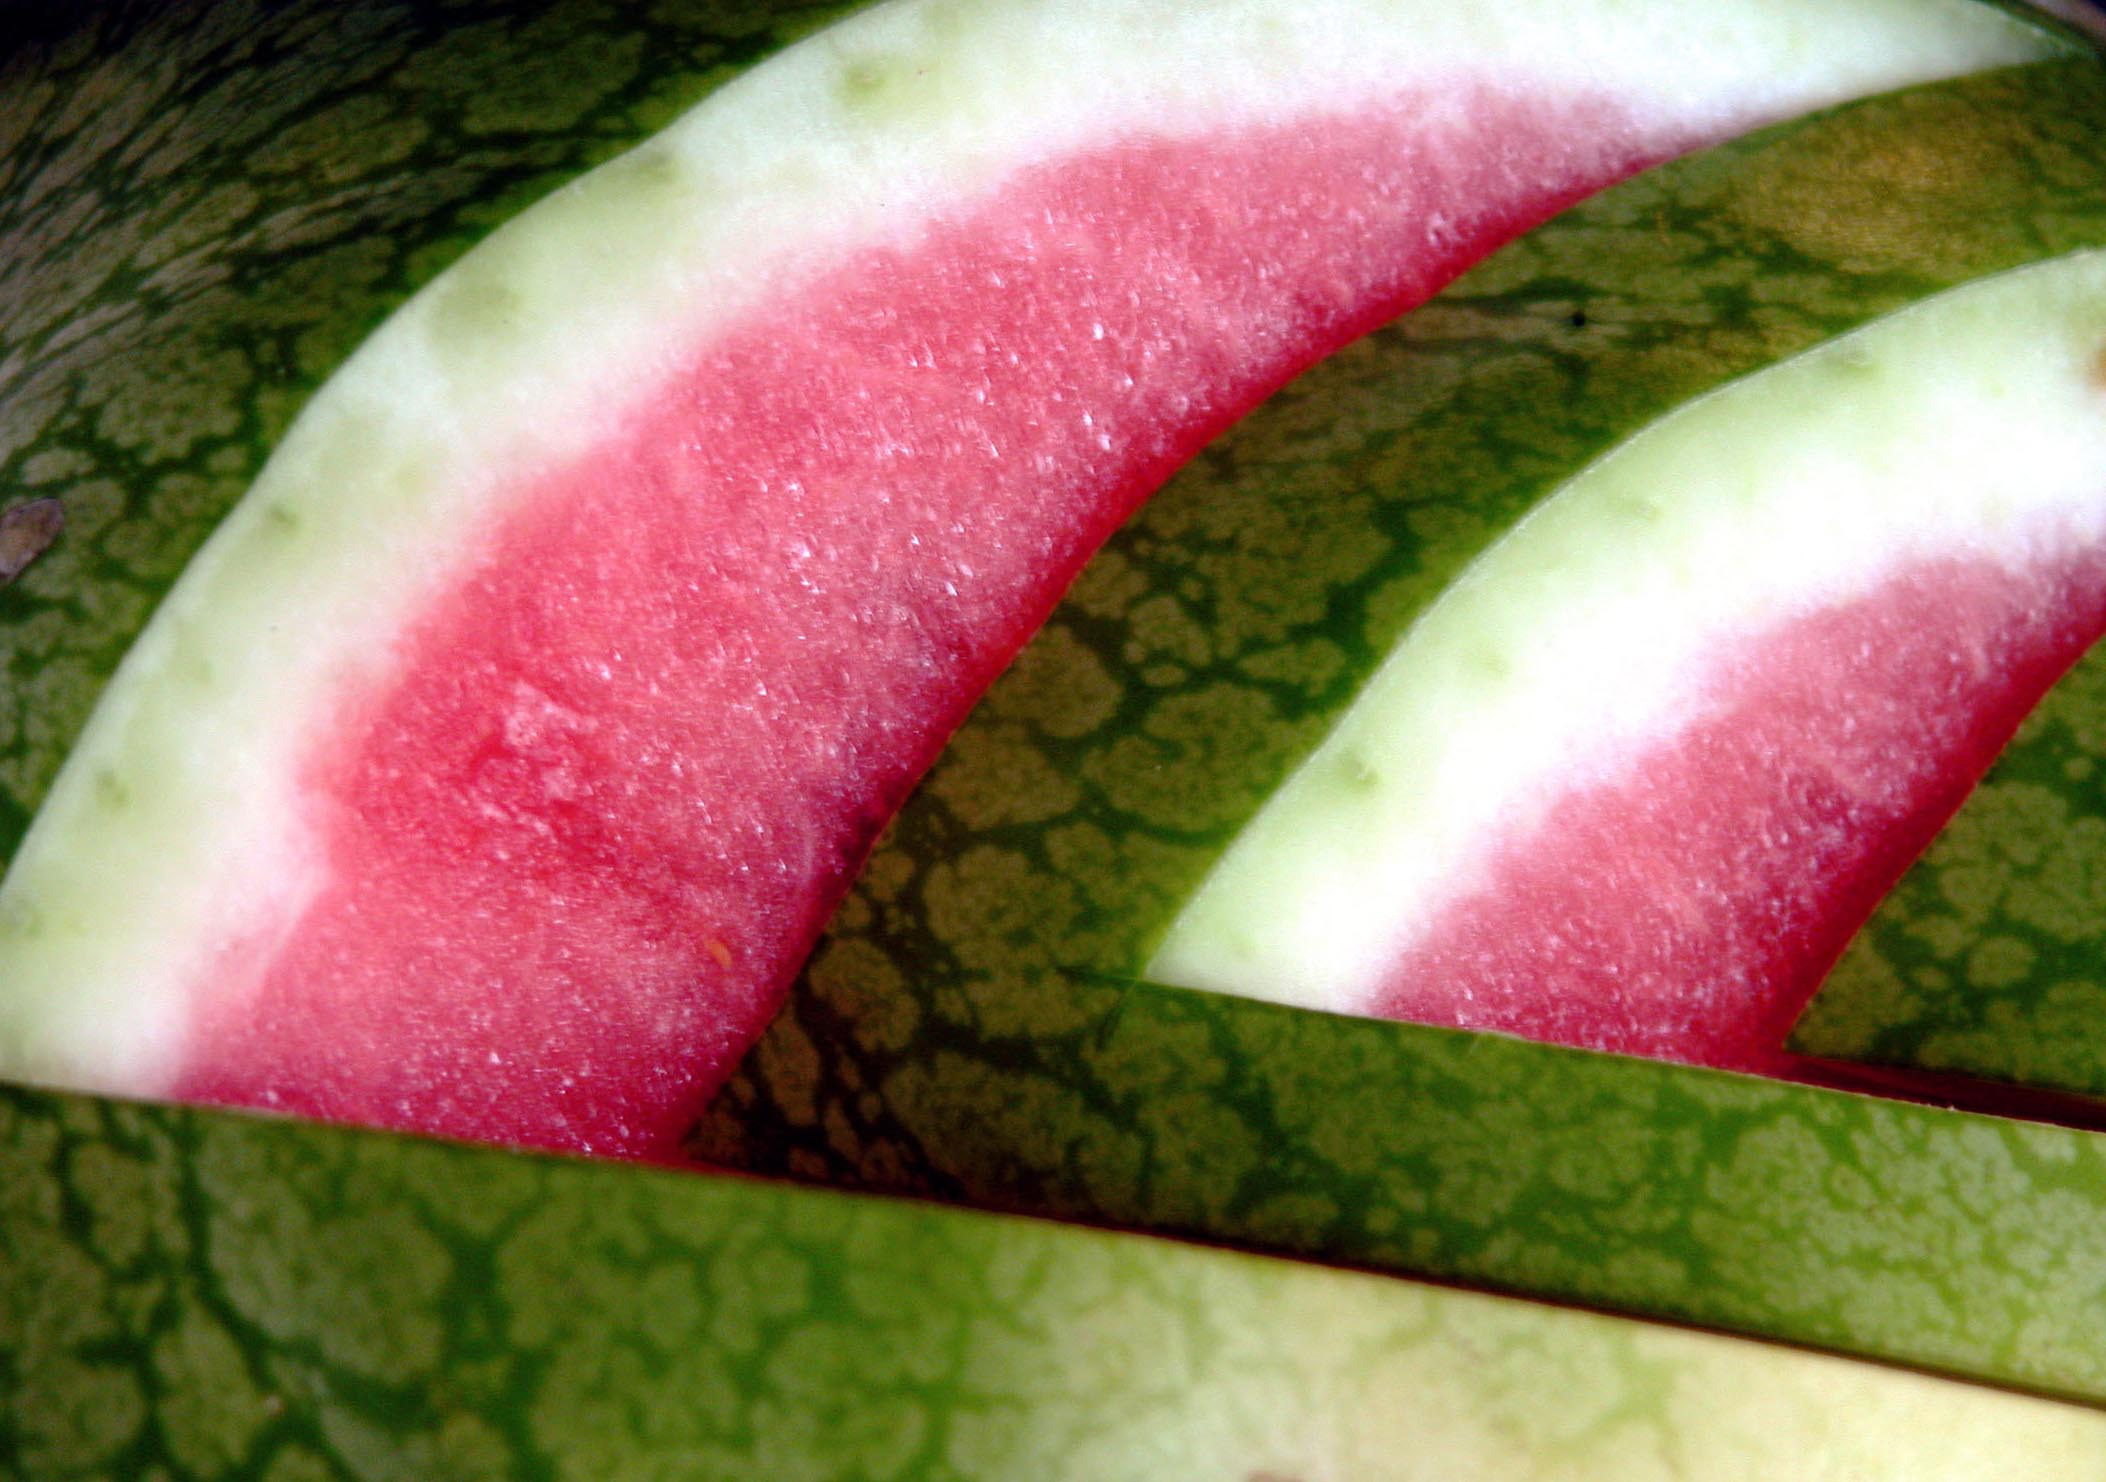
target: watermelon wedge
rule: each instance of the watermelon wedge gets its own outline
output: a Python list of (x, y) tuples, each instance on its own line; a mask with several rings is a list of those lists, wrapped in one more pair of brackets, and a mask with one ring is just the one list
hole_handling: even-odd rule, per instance
[(1556, 491), (1468, 568), (1410, 630), (1316, 752), (1266, 805), (1176, 922), (1147, 970), (1161, 980), (1741, 1069), (1781, 1072), (1789, 1026), (1851, 933), (1962, 799), (2037, 700), (2106, 627), (2106, 252), (2091, 250), (1945, 292), (1717, 393), (1644, 430)]
[[(718, 1162), (1273, 1244), (1361, 1261), (1418, 1262), (1469, 1280), (1531, 1279), (1552, 1264), (1560, 1292), (1613, 1282), (1619, 1302), (1644, 1302), (1670, 1271), (1674, 1309), (1704, 1322), (1679, 1303), (1717, 1278), (1683, 1270), (1685, 1231), (1712, 1223), (1701, 1188), (1679, 1215), (1654, 1204), (1655, 1171), (1586, 1216), (1546, 1189), (1540, 1233), (1502, 1242), (1504, 1189), (1528, 1179), (1497, 1152), (1561, 1117), (1554, 1094), (1477, 1135), (1462, 1072), (1392, 1077), (1375, 1069), (1404, 1041), (1273, 1018), (1244, 1021), (1202, 994), (1188, 1018), (1127, 1037), (1135, 1016), (1168, 1017), (1136, 977), (1163, 928), (1272, 788), (1310, 753), (1417, 616), (1547, 493), (1673, 408), (1943, 292), (2106, 244), (2106, 95), (2093, 62), (2070, 62), (1957, 81), (1864, 103), (1671, 164), (1585, 203), (1497, 255), (1431, 304), (1311, 372), (1211, 448), (1111, 542), (1051, 623), (962, 729), (858, 884), (785, 1012), (711, 1110), (697, 1146)], [(1906, 1268), (1934, 1240), (1969, 1241), (1964, 1220), (1939, 1236), (1888, 1242), (1876, 1211), (1915, 1198), (1904, 1172), (1867, 1194), (1847, 1169), (1856, 1147), (1906, 1136), (1890, 1128), (1842, 1136), (1820, 1118), (1803, 1142), (1836, 1148), (1838, 1198), (1857, 1188), (1869, 1225), (1831, 1251), (1808, 1252), (1785, 1219), (1768, 1232), (1795, 1257), (1743, 1248), (1735, 1258), (1819, 1292), (1825, 1261), (1877, 1246)], [(1606, 1082), (1573, 1091), (1575, 1142), (1609, 1141), (1682, 1100), (1681, 1082), (1647, 1081), (1603, 1107)], [(1460, 1230), (1428, 1236), (1418, 1214), (1433, 1185), (1453, 1193)], [(1577, 1226), (1600, 1232), (1554, 1260), (1544, 1252)], [(2005, 835), (2000, 850), (2046, 847), (2038, 827)], [(2088, 1250), (2081, 1221), (2043, 1240)], [(1453, 1173), (1437, 1152), (1450, 1139), (1470, 1148)], [(1681, 1144), (1714, 1149), (1716, 1128)]]
[[(1923, 88), (1671, 165), (1544, 226), (1399, 327), (1310, 377), (1223, 442), (1121, 538), (939, 767), (815, 965), (808, 1016), (782, 1043), (819, 1043), (818, 1083), (882, 1081), (907, 1024), (1002, 1059), (1001, 1040), (1062, 1029), (1003, 979), (1045, 962), (1132, 978), (1149, 965), (1188, 982), (1281, 996), (1327, 954), (1387, 949), (1398, 905), (1347, 894), (1329, 918), (1289, 909), (1296, 877), (1363, 889), (1379, 870), (1303, 820), (1276, 830), (1287, 853), (1217, 898), (1211, 974), (1162, 937), (1236, 838), (1346, 711), (1444, 591), (1495, 605), (1449, 629), (1450, 685), (1414, 684), (1410, 721), (1460, 769), (1429, 785), (1408, 756), (1378, 760), (1421, 788), (1423, 830), (1364, 830), (1366, 848), (1400, 844), (1422, 887), (1454, 885), (1468, 858), (1426, 842), (1430, 831), (1512, 804), (1467, 771), (1530, 747), (1549, 764), (1576, 741), (1530, 711), (1483, 711), (1473, 740), (1448, 735), (1488, 693), (1496, 643), (1570, 628), (1542, 593), (1586, 564), (1603, 592), (1637, 583), (1646, 529), (1686, 529), (1687, 501), (1636, 528), (1628, 572), (1613, 496), (1538, 579), (1513, 557), (1533, 511), (1637, 428), (1710, 393), (1687, 442), (1708, 469), (1729, 449), (1754, 473), (1800, 455), (1775, 430), (1790, 394), (1724, 386), (1956, 287), (2104, 243), (2105, 97), (2089, 62)], [(1959, 721), (1949, 695), (1930, 708), (1956, 722), (1945, 771), (1914, 773), (1915, 801), (1850, 830), (1857, 859), (1815, 876), (1783, 839), (1768, 868), (1803, 890), (1790, 900), (1735, 865), (1671, 866), (1723, 908), (1707, 918), (1665, 911), (1666, 888), (1636, 869), (1621, 917), (1601, 893), (1542, 912), (1541, 921), (1638, 925), (1623, 945), (1685, 959), (1564, 955), (1557, 972), (1646, 971), (1665, 997), (1606, 1005), (1595, 1023), (1509, 960), (1503, 1008), (1463, 963), (1447, 970), (1449, 1001), (1416, 1004), (1426, 1016), (1707, 1063), (1778, 1070), (1789, 1020), (1850, 931), (2089, 632), (2079, 600), (2047, 647), (2001, 671), (1979, 670), (1974, 721)], [(1835, 542), (1798, 557), (1785, 530), (1772, 598), (1788, 616), (1812, 610), (1792, 581), (1838, 581)], [(1629, 663), (1588, 672), (1586, 643), (1545, 661), (1550, 682), (1580, 673), (1581, 715), (1600, 720)], [(1856, 734), (1860, 762), (1884, 763), (1869, 709), (1799, 697), (1800, 716)], [(1325, 794), (1345, 830), (1371, 823), (1379, 794), (1351, 777)], [(2084, 436), (2088, 350), (2064, 339), (2069, 429)], [(1883, 384), (1854, 338), (1826, 362), (1844, 386)], [(1758, 813), (1717, 812), (1714, 851), (1762, 828)], [(1889, 707), (1893, 757), (1924, 755), (1917, 722)], [(1374, 1009), (1380, 981), (1307, 999), (1322, 1007)], [(1906, 467), (1912, 433), (1892, 419), (1871, 458)], [(1598, 651), (1670, 664), (1664, 644), (1628, 637)], [(1769, 798), (1812, 800), (1815, 777), (1771, 774)], [(1781, 260), (1795, 272), (1751, 303), (1750, 275)], [(1732, 950), (1701, 939), (1705, 922), (1758, 935)], [(1631, 858), (1597, 827), (1593, 858), (1610, 871)], [(1466, 576), (1485, 551), (1508, 563), (1509, 582)], [(1908, 516), (1891, 549), (1927, 550), (1925, 529)], [(2006, 589), (2020, 622), (2047, 615), (2019, 584)], [(1237, 937), (1276, 948), (1261, 966), (1235, 958)], [(1788, 951), (1764, 903), (1798, 913)], [(1683, 618), (1638, 620), (1691, 638)], [(1671, 586), (1683, 550), (1654, 567)], [(939, 983), (978, 983), (969, 1003)], [(1899, 404), (1860, 400), (1866, 417)], [(1537, 879), (1552, 891), (1582, 876)]]
[(1945, 3), (1588, 6), (1580, 12), (1339, 4), (1284, 10), (887, 6), (792, 51), (498, 233), (398, 313), (318, 396), (134, 650), (12, 865), (0, 906), (9, 1065), (23, 1076), (634, 1156), (669, 1156), (706, 1095), (765, 1022), (884, 819), (1099, 541), (1180, 461), (1289, 374), (1424, 296), (1486, 248), (1599, 185), (1699, 141), (1848, 94), (2040, 53), (2044, 40), (1992, 11)]
[(17, 1476), (874, 1478), (1169, 1482), (1440, 1477), (1618, 1482), (1789, 1477), (1916, 1482), (2021, 1474), (2032, 1482), (2092, 1479), (2106, 1447), (2106, 1417), (2096, 1410), (1713, 1335), (1166, 1242), (844, 1194), (550, 1160), (195, 1110), (127, 1107), (0, 1088), (0, 1188), (7, 1191), (9, 1255), (0, 1276), (0, 1463)]

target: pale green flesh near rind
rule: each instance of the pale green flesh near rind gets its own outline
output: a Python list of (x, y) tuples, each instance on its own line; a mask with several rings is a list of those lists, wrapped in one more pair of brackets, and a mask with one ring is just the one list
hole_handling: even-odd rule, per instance
[(1220, 128), (1303, 116), (1466, 73), (1522, 88), (1541, 78), (1668, 110), (1687, 126), (1785, 113), (1860, 92), (2044, 54), (2048, 41), (1987, 8), (1943, 0), (1704, 7), (1602, 0), (1581, 10), (1332, 0), (1321, 6), (949, 5), (935, 1), (882, 7), (755, 70), (648, 145), (562, 191), (470, 254), (389, 322), (315, 401), (129, 657), (15, 861), (0, 901), (0, 971), (13, 995), (0, 1017), (0, 1055), (14, 1074), (138, 1092), (166, 1088), (180, 1059), (187, 989), (232, 937), (267, 943), (326, 879), (317, 844), (303, 833), (297, 766), (345, 685), (386, 674), (390, 639), (455, 570), (452, 562), (492, 518), (494, 492), (581, 448), (661, 365), (666, 345), (695, 345), (743, 308), (793, 291), (800, 275), (859, 247), (907, 239), (934, 208), (992, 189), (1019, 166), (1139, 130)]
[(1561, 487), (1474, 562), (1408, 632), (1316, 752), (1251, 821), (1168, 931), (1146, 972), (1157, 980), (1333, 1009), (1361, 1008), (1420, 926), (1479, 879), (1486, 841), (1523, 834), (1560, 794), (1673, 737), (1712, 658), (1738, 640), (1871, 591), (1892, 570), (1945, 557), (1999, 560), (2016, 573), (2106, 537), (2106, 400), (2096, 370), (2106, 341), (2106, 253), (2085, 252), (1951, 290), (1715, 392), (1644, 430)]
[(1863, 1364), (1622, 1319), (1146, 1239), (858, 1196), (544, 1160), (309, 1126), (0, 1090), (0, 1170), (10, 1250), (0, 1275), (0, 1463), (31, 1477), (103, 1473), (120, 1466), (191, 1476), (578, 1476), (829, 1477), (1351, 1482), (1383, 1478), (1622, 1482), (1677, 1478), (1929, 1482), (1998, 1476), (2076, 1482), (2106, 1470), (2106, 1413)]

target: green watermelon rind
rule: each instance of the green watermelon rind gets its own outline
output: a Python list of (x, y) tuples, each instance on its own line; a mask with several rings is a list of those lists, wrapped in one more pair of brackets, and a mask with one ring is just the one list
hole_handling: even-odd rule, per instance
[(1234, 1253), (834, 1192), (521, 1156), (311, 1125), (0, 1089), (0, 1174), (8, 1256), (0, 1269), (0, 1467), (17, 1476), (370, 1477), (835, 1477), (1166, 1482), (1435, 1474), (1500, 1479), (1833, 1476), (1953, 1481), (2018, 1468), (2033, 1482), (2087, 1479), (2106, 1449), (2106, 1414), (1776, 1347)]
[[(1152, 932), (1267, 783), (1292, 763), (1410, 615), (1538, 492), (1655, 410), (1948, 286), (2106, 241), (2106, 91), (2089, 60), (1926, 88), (1717, 150), (1612, 191), (1516, 244), (1413, 317), (1315, 372), (1224, 440), (1114, 542), (1043, 636), (966, 725), (867, 870), (790, 1005), (698, 1131), (697, 1149), (730, 1165), (1176, 1232), (1640, 1311), (2106, 1399), (2106, 1334), (2087, 1326), (2089, 1229), (2100, 1213), (2100, 1144), (2088, 1135), (1356, 1020), (1302, 1016), (1131, 981)], [(1294, 649), (1332, 654), (1324, 684), (1299, 691), (1257, 661)], [(1373, 530), (1399, 554), (1370, 573), (1363, 554)], [(1634, 282), (1618, 294), (1600, 264), (1622, 259)], [(1793, 291), (1756, 294), (1753, 273)]]

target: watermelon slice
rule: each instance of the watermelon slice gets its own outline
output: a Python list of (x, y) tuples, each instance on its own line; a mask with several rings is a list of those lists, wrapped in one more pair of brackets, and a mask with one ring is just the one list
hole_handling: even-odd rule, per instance
[(884, 818), (1096, 544), (1178, 461), (1292, 372), (1424, 295), (1484, 249), (1615, 176), (1748, 123), (1864, 90), (2039, 53), (2042, 38), (1991, 12), (1953, 4), (1610, 5), (1547, 12), (1338, 4), (1180, 12), (902, 4), (874, 12), (753, 72), (646, 147), (575, 183), (447, 272), (372, 339), (308, 410), (131, 655), (11, 868), (0, 909), (9, 1065), (24, 1076), (635, 1156), (663, 1156), (769, 1014)]
[(1148, 971), (1161, 980), (1747, 1070), (1782, 1072), (1789, 1026), (1850, 933), (1961, 800), (2040, 696), (2106, 627), (2106, 254), (2094, 250), (1949, 291), (1726, 389), (1651, 426), (1556, 491), (1472, 565), (1412, 628), (1331, 734), (1250, 825), (1170, 931)]
[(1777, 1333), (1788, 1311), (1799, 1335), (1932, 1363), (1963, 1350), (2033, 1367), (2031, 1381), (2106, 1393), (2106, 1331), (2062, 1327), (2096, 1296), (2091, 1198), (2096, 1142), (2036, 1142), (2011, 1127), (1866, 1112), (1855, 1098), (1778, 1099), (1748, 1080), (1544, 1053), (1492, 1036), (1443, 1037), (1188, 993), (1186, 1007), (1134, 978), (1150, 939), (1272, 783), (1309, 749), (1413, 618), (1542, 496), (1667, 409), (1945, 290), (2106, 244), (2106, 91), (2092, 62), (2016, 70), (1879, 99), (1664, 167), (1577, 208), (1497, 256), (1419, 313), (1320, 367), (1225, 437), (1112, 542), (1047, 630), (968, 722), (874, 858), (786, 1012), (712, 1109), (698, 1147), (729, 1164), (1230, 1239)]
[(2099, 1411), (1768, 1345), (1275, 1260), (875, 1198), (551, 1160), (196, 1110), (116, 1106), (0, 1088), (0, 1188), (7, 1192), (9, 1257), (0, 1273), (0, 1464), (20, 1476), (705, 1477), (1194, 1482), (1403, 1477), (1631, 1482), (1785, 1477), (1920, 1482), (2014, 1474), (2039, 1482), (2095, 1478), (2106, 1435)]
[[(1946, 84), (1852, 107), (1651, 172), (1545, 225), (1403, 323), (1317, 370), (1233, 432), (1121, 535), (1019, 666), (961, 732), (843, 912), (787, 1017), (712, 1122), (710, 1148), (772, 1167), (895, 1168), (908, 1184), (947, 1187), (953, 1152), (1008, 1072), (1028, 1066), (1086, 1105), (1097, 1092), (1063, 1057), (1084, 1013), (1041, 991), (1032, 976), (1045, 963), (1133, 980), (1180, 908), (1274, 788), (1308, 756), (1417, 618), (1532, 508), (1639, 427), (1696, 398), (1942, 291), (2106, 242), (2106, 96), (2093, 63), (2076, 61)], [(1650, 1044), (1695, 1060), (1775, 1068), (1788, 1016), (1872, 892), (1952, 801), (1949, 777), (1835, 891), (1826, 941), (1801, 937), (1796, 963), (1777, 956), (1719, 1029), (1660, 1019), (1621, 1026), (1610, 1043)], [(2055, 667), (2046, 661), (1981, 712), (1992, 732)], [(1680, 988), (1726, 993), (1709, 963)], [(1279, 924), (1269, 902), (1236, 928)]]

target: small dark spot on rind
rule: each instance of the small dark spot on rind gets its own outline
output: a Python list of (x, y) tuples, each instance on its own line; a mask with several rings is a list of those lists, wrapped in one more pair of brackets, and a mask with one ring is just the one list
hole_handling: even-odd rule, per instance
[(58, 498), (40, 498), (19, 503), (0, 513), (0, 588), (10, 584), (57, 538), (66, 523), (63, 507)]
[(1585, 328), (1589, 321), (1585, 310), (1576, 310), (1570, 314), (1568, 321), (1573, 328)]
[(95, 774), (95, 789), (98, 800), (106, 807), (115, 810), (125, 808), (130, 802), (129, 788), (114, 771), (103, 769)]
[(271, 503), (265, 507), (265, 517), (272, 529), (280, 533), (289, 533), (298, 529), (301, 522), (300, 517), (283, 503)]

